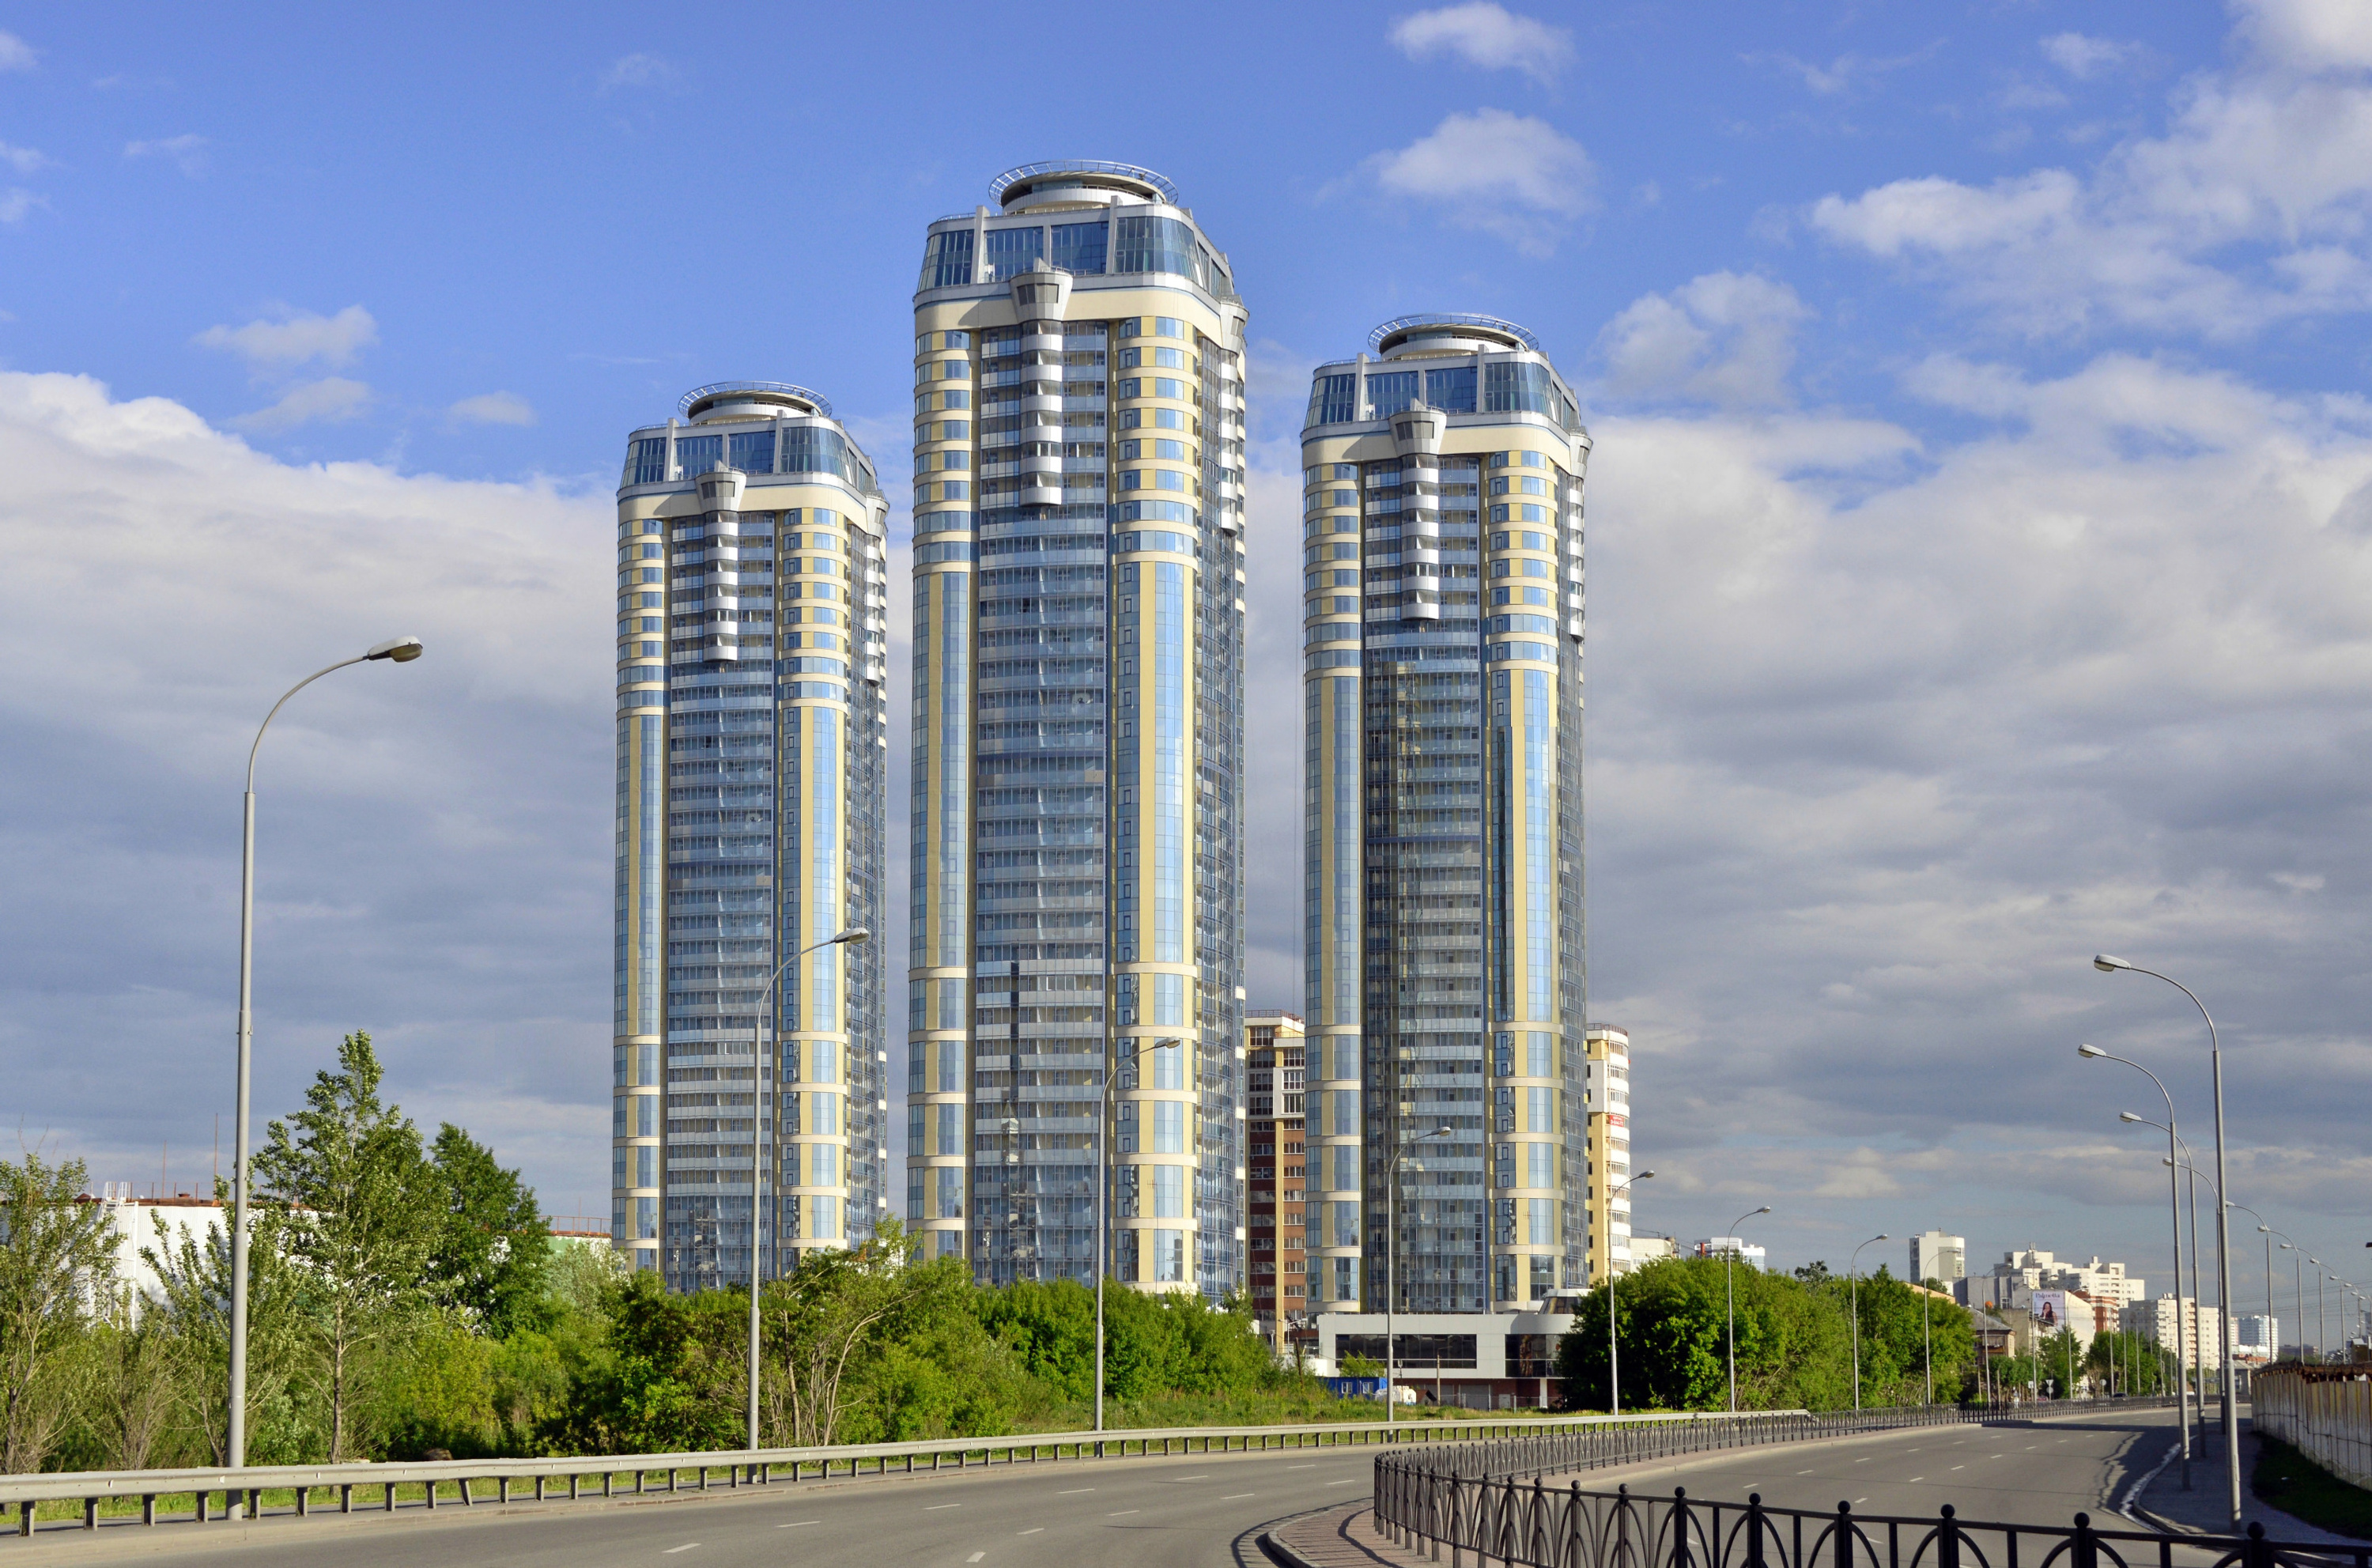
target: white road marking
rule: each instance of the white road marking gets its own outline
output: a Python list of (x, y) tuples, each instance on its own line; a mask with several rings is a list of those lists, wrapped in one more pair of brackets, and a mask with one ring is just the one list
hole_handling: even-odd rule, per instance
[(1924, 1481), (1924, 1477), (1914, 1477), (1910, 1479), (1904, 1484), (1909, 1484), (1915, 1483)]
[(972, 1553), (966, 1560), (967, 1563), (975, 1563), (983, 1560), (986, 1554), (984, 1551)]
[(1141, 1513), (1137, 1508), (1129, 1510), (1117, 1511), (1106, 1516), (1122, 1516)]
[(1869, 1458), (1866, 1458), (1852, 1461), (1856, 1464), (1869, 1462)]
[(1058, 1492), (1057, 1495), (1073, 1495), (1094, 1492), (1095, 1488), (1087, 1488), (1083, 1489), (1070, 1489), (1065, 1491)]
[(776, 1528), (799, 1527), (803, 1526), (808, 1526), (820, 1523), (820, 1520), (808, 1520), (777, 1525)]
[(1808, 1475), (1815, 1472), (1810, 1469), (1796, 1471), (1797, 1476)]
[(1034, 1533), (1041, 1533), (1045, 1527), (1035, 1527), (1017, 1533), (1023, 1536)]
[(1965, 1468), (1965, 1465), (1956, 1465), (1951, 1467), (1951, 1469), (1956, 1470)]
[(1171, 1477), (1172, 1481), (1197, 1481), (1208, 1479), (1208, 1474), (1181, 1477)]
[(1352, 1484), (1367, 1478), (1355, 1477), (1354, 1477), (1327, 1481), (1323, 1484)]
[(1286, 1467), (1288, 1470), (1310, 1468), (1316, 1468), (1315, 1464), (1299, 1464)]
[(1258, 1493), (1249, 1493), (1229, 1494), (1220, 1500), (1236, 1500), (1252, 1497)]
[(959, 1507), (961, 1504), (948, 1504), (927, 1505), (924, 1511), (937, 1511), (945, 1509)]
[(673, 1555), (694, 1548), (701, 1543), (694, 1542), (670, 1549), (666, 1549), (662, 1554)]
[(1866, 1497), (1854, 1499), (1854, 1503), (1857, 1505), (1867, 1501)]

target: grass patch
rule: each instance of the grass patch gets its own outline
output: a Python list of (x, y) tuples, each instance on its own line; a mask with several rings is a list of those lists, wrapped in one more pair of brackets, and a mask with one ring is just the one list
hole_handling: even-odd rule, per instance
[(2250, 1483), (2255, 1495), (2269, 1504), (2317, 1527), (2361, 1539), (2372, 1539), (2372, 1493), (2341, 1480), (2289, 1444), (2261, 1435), (2258, 1458)]

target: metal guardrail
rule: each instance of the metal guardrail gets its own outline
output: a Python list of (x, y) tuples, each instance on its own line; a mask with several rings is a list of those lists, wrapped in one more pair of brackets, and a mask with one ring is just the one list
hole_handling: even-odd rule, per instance
[(991, 1466), (1165, 1455), (1430, 1442), (1457, 1446), (1543, 1429), (1570, 1433), (1613, 1425), (1626, 1430), (1747, 1418), (1645, 1414), (1640, 1415), (1468, 1421), (1428, 1420), (1253, 1427), (1153, 1429), (930, 1439), (877, 1445), (560, 1458), (43, 1473), (0, 1477), (0, 1517), (13, 1506), (17, 1534), (33, 1534), (40, 1503), (80, 1503), (82, 1528), (97, 1528), (105, 1503), (139, 1500), (141, 1524), (159, 1524), (158, 1501), (186, 1494), (194, 1500), (187, 1521), (200, 1523), (263, 1512), (267, 1493), (290, 1494), (283, 1511), (304, 1516), (320, 1508), (338, 1513), (528, 1501), (512, 1488), (531, 1485), (533, 1501), (577, 1500), (627, 1493), (710, 1489), (713, 1475), (725, 1489), (850, 1476), (924, 1473)]

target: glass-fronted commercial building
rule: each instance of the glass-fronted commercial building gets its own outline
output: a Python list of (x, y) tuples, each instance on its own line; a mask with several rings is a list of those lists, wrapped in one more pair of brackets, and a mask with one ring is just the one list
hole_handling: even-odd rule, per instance
[(1070, 161), (1014, 168), (993, 182), (994, 205), (931, 223), (914, 300), (914, 569), (906, 1218), (937, 1254), (966, 1256), (981, 1282), (1094, 1277), (1098, 1170), (1109, 1164), (1109, 1274), (1142, 1288), (1225, 1294), (1243, 1279), (1242, 991), (1243, 310), (1230, 269), (1161, 175), (1128, 165)]
[[(1582, 771), (1583, 482), (1589, 445), (1572, 395), (1527, 330), (1487, 316), (1404, 317), (1376, 329), (1367, 354), (1317, 368), (1304, 431), (1306, 1117), (1309, 1301), (1330, 1309), (1429, 1312), (1523, 1309), (1587, 1278)], [(1399, 1237), (1387, 1244), (1388, 1188), (1397, 1170)]]
[(781, 383), (736, 381), (687, 393), (675, 418), (632, 433), (618, 500), (612, 1236), (616, 1249), (680, 1290), (785, 1275), (808, 1249), (845, 1248), (869, 1237), (885, 1200), (886, 1060), (879, 943), (818, 943), (881, 923), (886, 792), (886, 503), (870, 463), (814, 392)]

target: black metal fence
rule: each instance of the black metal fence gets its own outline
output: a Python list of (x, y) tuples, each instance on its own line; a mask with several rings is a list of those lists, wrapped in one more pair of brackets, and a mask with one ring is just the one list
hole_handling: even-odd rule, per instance
[(1691, 1427), (1522, 1439), (1448, 1449), (1399, 1450), (1377, 1458), (1372, 1501), (1378, 1527), (1390, 1539), (1436, 1562), (1448, 1551), (1450, 1567), (1564, 1568), (2176, 1568), (2175, 1552), (2196, 1568), (2372, 1568), (2372, 1545), (2331, 1547), (2275, 1541), (2253, 1524), (2245, 1537), (2180, 1536), (2145, 1531), (2099, 1529), (2080, 1512), (2068, 1527), (1962, 1520), (1948, 1504), (1936, 1517), (1856, 1515), (1843, 1502), (1831, 1512), (1765, 1507), (1756, 1493), (1744, 1503), (1693, 1500), (1680, 1487), (1669, 1496), (1582, 1491), (1576, 1480), (1556, 1488), (1548, 1478), (1595, 1466), (1805, 1438), (1980, 1420), (1949, 1410), (1869, 1412), (1862, 1417), (1769, 1417), (1722, 1431)]

